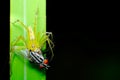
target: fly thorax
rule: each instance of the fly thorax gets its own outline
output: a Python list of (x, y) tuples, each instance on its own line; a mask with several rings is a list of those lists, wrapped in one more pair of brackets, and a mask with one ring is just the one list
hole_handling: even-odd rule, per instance
[(37, 63), (42, 63), (44, 59), (43, 55), (38, 53), (39, 52), (37, 52), (30, 50), (29, 52), (30, 56), (34, 62), (35, 61)]

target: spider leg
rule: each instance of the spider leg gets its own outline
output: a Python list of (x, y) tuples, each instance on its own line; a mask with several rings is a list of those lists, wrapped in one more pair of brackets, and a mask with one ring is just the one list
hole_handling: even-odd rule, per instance
[(27, 30), (25, 31), (29, 31), (27, 27), (23, 22), (18, 19), (18, 20), (15, 21), (11, 24), (14, 24), (18, 22), (18, 23), (22, 25), (22, 27), (23, 27)]
[(37, 8), (37, 10), (35, 14), (34, 23), (34, 34), (36, 34), (36, 29), (38, 16), (39, 8)]
[(40, 49), (43, 47), (46, 41), (46, 36), (44, 35), (42, 35), (39, 39), (38, 43), (39, 41), (39, 45)]
[(53, 49), (52, 48), (50, 39), (47, 37), (47, 41), (51, 51), (52, 55), (50, 61), (52, 60), (54, 56)]
[(13, 46), (14, 46), (21, 40), (23, 40), (25, 42), (25, 46), (27, 46), (27, 43), (24, 37), (23, 36), (19, 36), (15, 42), (14, 40)]
[[(17, 43), (18, 42), (22, 39), (25, 43), (26, 45), (25, 39), (21, 36), (14, 41), (10, 42), (10, 63), (9, 61), (10, 65), (10, 69), (11, 71), (10, 75), (12, 75), (12, 63), (14, 59), (15, 55), (14, 54), (14, 50), (18, 50), (25, 49), (27, 47), (25, 46), (17, 46), (15, 49), (15, 46)], [(19, 20), (14, 21), (16, 22), (11, 22), (10, 20), (10, 24), (15, 24), (17, 21), (19, 23), (28, 31), (27, 27), (24, 25), (24, 23)]]
[(15, 56), (14, 53), (15, 50), (19, 50), (26, 49), (26, 46), (16, 46), (17, 43), (22, 39), (25, 43), (26, 44), (24, 37), (20, 36), (19, 37), (18, 39), (17, 37), (17, 41), (16, 39), (13, 43), (12, 41), (10, 52), (10, 68), (11, 72), (10, 75), (12, 75), (12, 63), (14, 59)]
[[(16, 50), (20, 50), (28, 48), (27, 47), (26, 41), (25, 40), (23, 36), (19, 36), (16, 41), (13, 42), (11, 46), (10, 55), (10, 61), (13, 57), (13, 52)], [(16, 46), (16, 44), (21, 40), (23, 40), (25, 42), (25, 46)]]
[(52, 33), (51, 32), (47, 32), (48, 35), (45, 34), (43, 35), (42, 36), (39, 41), (39, 42), (41, 46), (42, 47), (47, 40), (47, 42), (50, 48), (52, 54), (51, 58), (50, 62), (51, 61), (54, 55), (52, 48), (54, 47), (54, 44), (53, 43), (49, 38)]
[(51, 36), (51, 37), (53, 41), (53, 36), (52, 32), (46, 32), (47, 37), (47, 41), (49, 46), (51, 50), (52, 55), (50, 61), (52, 60), (54, 56), (53, 49), (52, 49), (55, 45), (54, 44), (49, 37)]
[[(51, 47), (53, 48), (55, 46), (53, 42), (52, 43), (53, 37), (53, 36), (52, 32), (46, 32), (46, 34), (48, 37), (48, 39), (52, 46)], [(49, 39), (50, 35), (52, 39)]]
[(53, 40), (53, 36), (52, 32), (47, 32), (44, 34), (42, 34), (41, 39), (42, 40), (46, 38), (47, 36), (48, 38), (51, 37), (52, 39), (51, 40), (49, 39), (53, 46), (54, 48), (54, 45), (52, 41)]

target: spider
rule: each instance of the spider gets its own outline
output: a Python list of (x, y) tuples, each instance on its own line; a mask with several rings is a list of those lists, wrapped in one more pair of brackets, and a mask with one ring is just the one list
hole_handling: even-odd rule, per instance
[[(21, 36), (20, 36), (15, 40), (12, 42), (11, 41), (10, 48), (10, 59), (12, 59), (12, 56), (15, 51), (21, 51), (22, 55), (25, 55), (23, 56), (29, 60), (29, 61), (39, 65), (41, 67), (39, 68), (44, 68), (48, 69), (49, 65), (48, 67), (48, 59), (45, 59), (44, 57), (41, 49), (43, 48), (46, 43), (47, 42), (51, 51), (52, 55), (51, 56), (50, 62), (51, 61), (54, 55), (53, 52), (54, 44), (50, 38), (50, 37), (54, 36), (52, 34), (52, 32), (48, 32), (44, 33), (38, 32), (36, 31), (37, 21), (38, 13), (38, 9), (36, 12), (34, 23), (33, 29), (31, 26), (26, 26), (22, 21), (18, 20), (15, 21), (11, 24), (15, 24), (18, 23), (22, 26), (21, 27), (25, 29), (27, 35), (25, 36), (27, 37)], [(21, 43), (25, 44), (21, 46), (16, 45), (20, 40), (24, 41)]]

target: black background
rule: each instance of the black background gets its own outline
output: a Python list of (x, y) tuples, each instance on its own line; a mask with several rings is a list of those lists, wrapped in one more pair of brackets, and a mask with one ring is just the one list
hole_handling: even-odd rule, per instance
[(10, 1), (9, 0), (7, 1), (1, 1), (0, 4), (0, 80), (9, 80), (9, 43), (10, 39), (9, 41), (10, 36), (8, 35), (10, 35), (9, 32), (10, 28), (9, 27), (9, 23), (10, 17), (9, 19), (10, 11)]
[[(113, 4), (113, 2), (109, 3), (110, 2), (90, 2), (84, 1), (86, 2), (70, 1), (65, 1), (51, 0), (47, 0), (47, 31), (52, 32), (53, 32), (55, 46), (54, 51), (55, 56), (54, 57), (53, 61), (50, 63), (51, 67), (47, 72), (47, 80), (120, 80), (120, 76), (119, 78), (120, 72), (120, 41), (119, 36), (120, 38), (119, 23), (119, 18), (118, 14), (119, 10), (117, 4)], [(9, 54), (8, 56), (9, 50), (9, 5), (10, 7), (9, 2), (5, 2), (1, 1), (2, 4), (0, 13), (0, 30), (0, 49), (1, 53), (0, 57), (1, 61), (0, 66), (1, 66), (0, 71), (0, 80), (4, 80), (9, 79)]]
[(47, 80), (120, 80), (120, 38), (119, 40), (120, 33), (119, 29), (116, 27), (119, 27), (118, 22), (118, 14), (117, 5), (113, 7), (113, 4), (111, 4), (103, 2), (99, 3), (85, 2), (70, 1), (66, 2), (65, 1), (47, 0), (47, 31), (52, 31), (54, 36), (54, 41), (55, 45), (54, 54), (55, 54), (53, 62), (51, 64), (52, 67), (47, 71)]

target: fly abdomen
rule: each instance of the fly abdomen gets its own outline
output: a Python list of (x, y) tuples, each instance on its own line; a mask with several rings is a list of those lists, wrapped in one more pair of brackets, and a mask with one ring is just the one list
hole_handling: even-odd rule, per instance
[(34, 62), (39, 64), (43, 62), (43, 59), (36, 55), (38, 54), (34, 52), (30, 52), (30, 56), (32, 57), (33, 61), (36, 61)]

